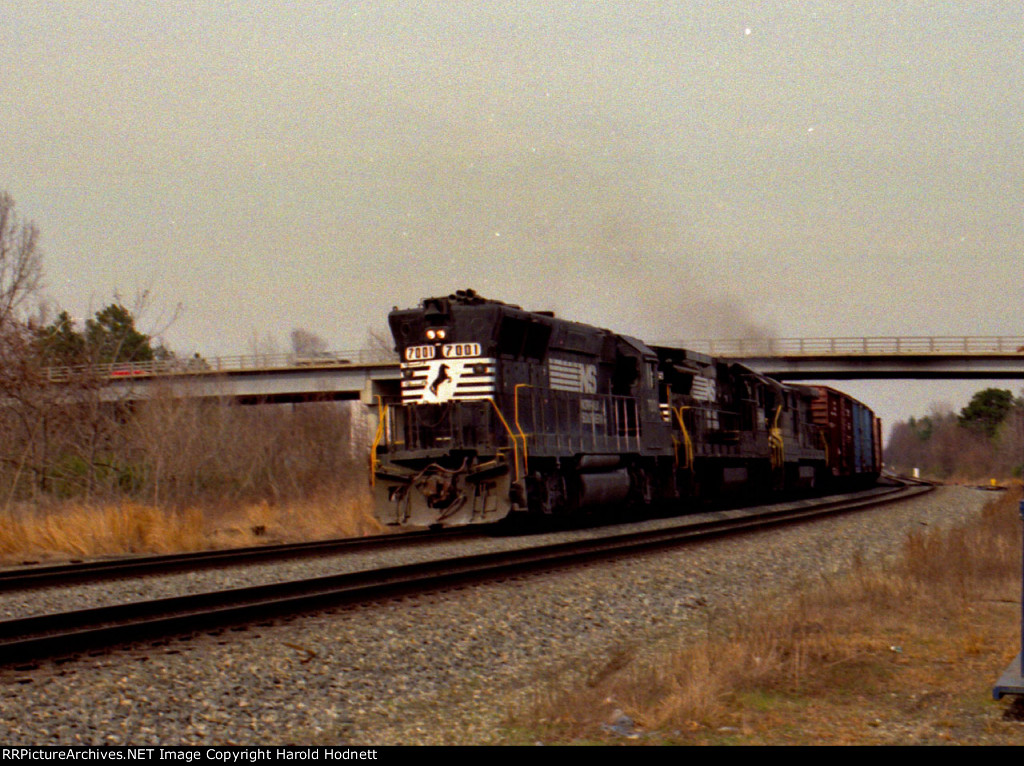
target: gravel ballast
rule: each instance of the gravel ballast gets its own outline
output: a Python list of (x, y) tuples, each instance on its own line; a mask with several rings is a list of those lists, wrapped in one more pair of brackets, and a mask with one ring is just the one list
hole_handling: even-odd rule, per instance
[[(941, 488), (929, 495), (865, 512), (564, 571), (396, 600), (375, 606), (344, 608), (264, 625), (138, 647), (31, 668), (0, 670), (0, 740), (13, 744), (486, 744), (502, 741), (502, 727), (510, 711), (567, 674), (597, 668), (624, 647), (637, 648), (702, 630), (713, 611), (748, 609), (764, 592), (784, 592), (801, 583), (846, 569), (855, 558), (873, 560), (896, 553), (910, 530), (962, 521), (993, 497), (975, 489)], [(252, 581), (231, 570), (4, 595), (0, 609), (5, 616), (71, 609), (109, 601), (241, 585)], [(341, 563), (316, 560), (279, 565), (259, 577), (285, 579), (315, 574), (308, 567), (339, 569)], [(391, 554), (374, 552), (346, 565), (358, 569), (396, 562)], [(535, 537), (484, 542), (488, 545), (535, 545)], [(417, 550), (399, 555), (421, 557), (430, 554)], [(445, 555), (461, 553), (450, 545)]]

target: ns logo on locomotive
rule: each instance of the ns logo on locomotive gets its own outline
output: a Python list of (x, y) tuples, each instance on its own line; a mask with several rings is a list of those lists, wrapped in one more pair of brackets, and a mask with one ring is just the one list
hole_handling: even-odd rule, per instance
[(386, 524), (420, 526), (492, 523), (513, 514), (577, 514), (610, 504), (638, 510), (655, 503), (678, 503), (733, 494), (761, 495), (793, 488), (831, 488), (875, 481), (881, 468), (880, 422), (865, 405), (827, 387), (785, 385), (739, 364), (682, 349), (647, 345), (635, 338), (482, 297), (468, 289), (446, 297), (424, 299), (418, 308), (392, 311), (388, 319), (400, 356), (401, 398), (379, 404), (380, 419), (371, 455), (378, 517)]

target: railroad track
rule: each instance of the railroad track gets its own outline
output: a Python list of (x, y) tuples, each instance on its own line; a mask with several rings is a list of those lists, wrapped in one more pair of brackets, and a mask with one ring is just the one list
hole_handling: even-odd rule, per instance
[(279, 544), (154, 556), (136, 556), (52, 565), (0, 569), (0, 593), (121, 578), (128, 578), (292, 559), (335, 555), (400, 546), (417, 546), (482, 536), (478, 529), (452, 528), (441, 530), (428, 530), (300, 543)]
[(853, 496), (819, 499), (766, 507), (720, 511), (680, 518), (680, 523), (670, 527), (611, 534), (589, 539), (493, 553), (487, 553), (329, 576), (29, 617), (0, 622), (0, 664), (11, 665), (161, 637), (201, 632), (232, 625), (261, 622), (288, 614), (312, 612), (339, 605), (374, 601), (415, 593), (434, 591), (475, 582), (507, 578), (716, 537), (877, 506), (930, 491), (932, 487), (906, 486), (876, 489)]

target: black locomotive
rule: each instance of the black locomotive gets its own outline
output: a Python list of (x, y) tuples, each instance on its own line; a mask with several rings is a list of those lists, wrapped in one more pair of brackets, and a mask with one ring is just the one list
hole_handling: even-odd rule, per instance
[(401, 360), (401, 400), (380, 403), (380, 423), (372, 449), (372, 478), (376, 488), (378, 517), (387, 524), (421, 526), (490, 523), (513, 514), (576, 514), (602, 506), (642, 507), (663, 502), (874, 480), (880, 471), (880, 426), (871, 411), (846, 395), (821, 387), (784, 385), (738, 364), (682, 349), (653, 346), (627, 336), (481, 297), (468, 289), (446, 297), (424, 299), (420, 308), (392, 311), (388, 318)]

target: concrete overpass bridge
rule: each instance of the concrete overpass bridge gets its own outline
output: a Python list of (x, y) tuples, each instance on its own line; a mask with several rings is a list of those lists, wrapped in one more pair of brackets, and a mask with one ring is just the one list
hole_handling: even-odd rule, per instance
[(371, 405), (377, 395), (398, 392), (400, 376), (397, 357), (393, 352), (362, 349), (305, 357), (289, 354), (263, 354), (168, 360), (97, 365), (86, 368), (55, 367), (47, 370), (50, 381), (74, 383), (79, 379), (104, 380), (102, 398), (111, 401), (133, 401), (157, 397), (230, 399), (243, 403), (283, 403), (304, 401), (357, 400)]
[[(398, 394), (400, 377), (397, 357), (389, 351), (362, 349), (302, 357), (290, 354), (232, 356), (107, 365), (91, 368), (88, 372), (106, 379), (104, 398), (123, 401), (163, 396), (190, 398), (227, 398), (245, 403), (323, 400), (354, 400), (373, 405), (377, 396)], [(804, 338), (682, 341), (660, 344), (682, 347), (741, 362), (758, 371), (782, 380), (926, 379), (1024, 379), (1024, 336), (962, 336), (892, 337)], [(51, 380), (72, 380), (84, 371), (53, 367), (49, 372)]]
[(781, 380), (932, 379), (1024, 379), (1024, 336), (950, 336), (906, 337), (882, 337), (810, 338), (694, 341), (682, 346), (718, 357), (735, 359), (762, 373)]

